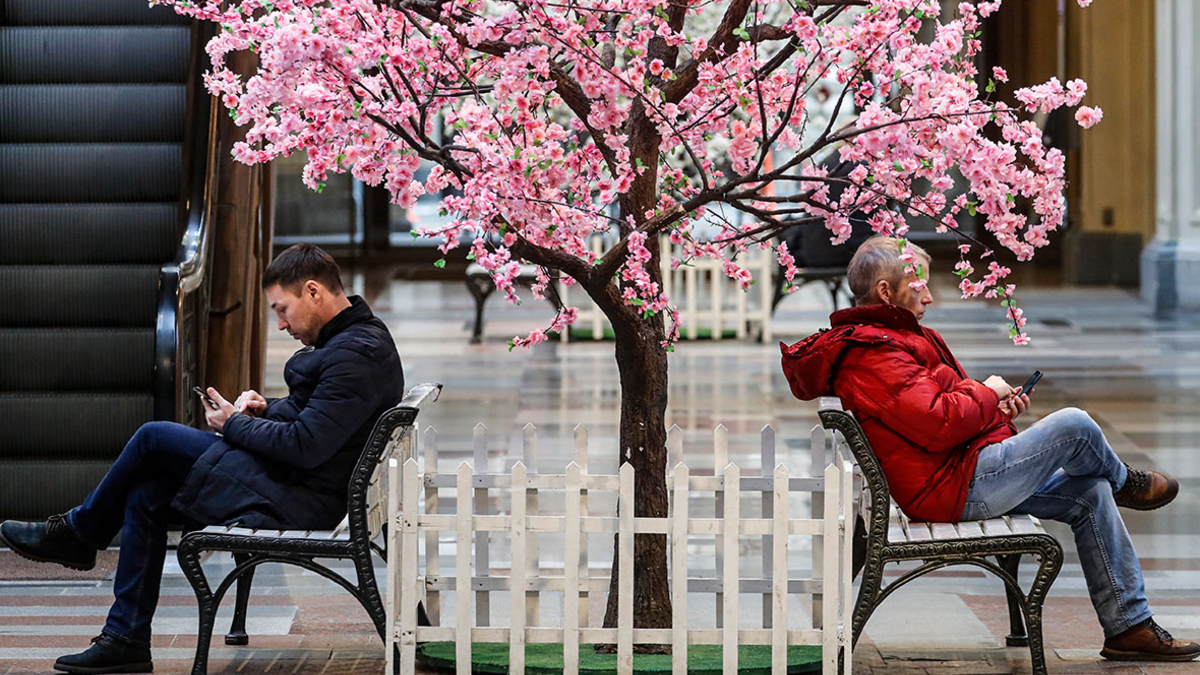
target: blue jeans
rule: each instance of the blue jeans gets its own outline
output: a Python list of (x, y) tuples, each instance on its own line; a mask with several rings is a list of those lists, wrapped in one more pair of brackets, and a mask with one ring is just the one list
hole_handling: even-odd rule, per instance
[(185, 520), (169, 506), (195, 462), (206, 449), (219, 439), (215, 434), (171, 422), (153, 422), (144, 425), (135, 433), (100, 483), (79, 506), (67, 513), (67, 521), (82, 539), (98, 548), (105, 548), (117, 533), (122, 535), (114, 586), (115, 602), (110, 610), (103, 633), (134, 644), (150, 644), (152, 618), (157, 605), (165, 555), (167, 525)]
[(1106, 637), (1112, 637), (1150, 617), (1140, 562), (1112, 494), (1126, 481), (1126, 469), (1106, 440), (1100, 428), (1086, 412), (1075, 408), (1065, 408), (1046, 416), (1021, 433), (981, 449), (961, 520), (982, 520), (1010, 513), (1026, 514), (1071, 525), (1090, 596)]

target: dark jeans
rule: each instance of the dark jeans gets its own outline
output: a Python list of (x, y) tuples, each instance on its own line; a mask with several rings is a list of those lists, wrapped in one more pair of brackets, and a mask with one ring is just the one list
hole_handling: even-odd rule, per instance
[(80, 506), (67, 513), (67, 521), (81, 538), (99, 548), (105, 548), (119, 531), (121, 542), (114, 586), (115, 599), (102, 632), (133, 643), (149, 644), (152, 618), (157, 605), (166, 550), (167, 526), (173, 522), (195, 526), (201, 524), (187, 522), (169, 506), (195, 462), (206, 449), (219, 439), (218, 435), (171, 422), (152, 422), (142, 426), (129, 441), (106, 475)]

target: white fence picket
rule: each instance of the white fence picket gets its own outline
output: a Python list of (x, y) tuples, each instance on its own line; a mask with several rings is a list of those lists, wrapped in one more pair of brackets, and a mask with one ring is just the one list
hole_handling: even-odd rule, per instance
[[(587, 627), (589, 623), (589, 592), (588, 587), (590, 574), (589, 567), (588, 536), (584, 534), (581, 538), (579, 547), (578, 568), (579, 577), (583, 587), (580, 591), (578, 623), (580, 627)], [(582, 475), (587, 475), (589, 466), (588, 461), (589, 445), (587, 428), (578, 424), (574, 429), (573, 461), (580, 469)], [(580, 490), (580, 517), (585, 518), (589, 516), (588, 497), (588, 492), (586, 488)], [(571, 563), (571, 558), (564, 559), (564, 565)]]
[[(440, 577), (440, 552), (439, 533), (435, 528), (426, 531), (425, 546), (425, 562), (426, 576)], [(438, 474), (438, 434), (436, 429), (430, 425), (423, 432), (422, 446), (424, 451), (424, 461), (425, 475)], [(425, 606), (428, 617), (434, 625), (440, 624), (441, 614), (440, 592), (436, 590), (426, 591)], [(425, 491), (425, 509), (427, 514), (439, 514), (439, 488), (427, 483)], [(388, 522), (394, 522), (393, 518)]]
[[(719, 424), (714, 430), (713, 434), (714, 454), (714, 476), (721, 477), (729, 461), (728, 456), (728, 429), (723, 424)], [(728, 484), (719, 485), (714, 501), (714, 518), (724, 518), (724, 508)], [(725, 550), (718, 538), (715, 542), (715, 572), (718, 579), (724, 578)], [(715, 601), (716, 628), (723, 628), (725, 616), (724, 607), (724, 593), (722, 588), (722, 592), (717, 592)]]
[(773, 524), (772, 610), (772, 621), (770, 625), (772, 632), (772, 675), (786, 675), (788, 660), (787, 649), (788, 645), (787, 626), (787, 575), (788, 523), (788, 488), (789, 474), (786, 467), (781, 464), (776, 468), (774, 475)]
[(415, 458), (409, 458), (402, 466), (402, 485), (400, 489), (401, 511), (399, 515), (400, 525), (400, 577), (398, 581), (398, 596), (400, 605), (395, 613), (399, 618), (400, 673), (415, 673), (417, 607), (421, 599), (423, 588), (418, 572), (418, 543), (419, 539), (418, 522), (419, 489), (420, 483), (418, 464)]
[(725, 675), (736, 675), (738, 671), (739, 563), (738, 551), (740, 528), (740, 470), (735, 464), (729, 463), (724, 470), (725, 483), (724, 490), (723, 532), (721, 546), (724, 551), (723, 597), (724, 601), (723, 670)]
[(683, 430), (676, 424), (672, 424), (667, 431), (667, 444), (668, 466), (674, 466), (684, 461), (683, 452)]
[(563, 617), (564, 673), (577, 673), (579, 662), (579, 636), (580, 586), (579, 567), (573, 562), (579, 559), (581, 534), (580, 520), (581, 508), (581, 468), (576, 462), (572, 462), (567, 466), (564, 510), (565, 514), (564, 525), (565, 530), (564, 563)]
[(687, 571), (688, 553), (689, 471), (686, 465), (680, 463), (675, 466), (673, 475), (672, 532), (672, 629), (673, 633), (672, 646), (673, 659), (672, 666), (673, 675), (686, 675), (688, 659), (688, 575)]
[(455, 615), (456, 629), (456, 675), (470, 675), (472, 668), (471, 654), (472, 650), (472, 623), (470, 619), (472, 599), (471, 588), (472, 575), (470, 554), (472, 538), (472, 523), (471, 494), (472, 472), (470, 465), (463, 461), (457, 470), (456, 519), (456, 584), (455, 589), (456, 611)]
[[(389, 524), (396, 523), (399, 517), (400, 507), (398, 491), (401, 479), (398, 461), (395, 457), (387, 459), (388, 485), (388, 504), (387, 515)], [(388, 545), (386, 549), (387, 577), (387, 586), (388, 590), (400, 588), (400, 552), (398, 546)], [(398, 636), (393, 634), (402, 627), (396, 622), (396, 602), (398, 593), (389, 592), (385, 600), (385, 621), (388, 628), (387, 635), (389, 641), (398, 640)], [(385, 658), (387, 673), (395, 673), (394, 664), (395, 650), (388, 648)]]
[[(535, 476), (538, 472), (537, 457), (538, 436), (536, 427), (531, 423), (527, 423), (523, 429), (523, 460), (527, 471)], [(537, 578), (540, 573), (540, 561), (537, 532), (526, 532), (527, 542), (527, 578)], [(536, 591), (528, 591), (525, 600), (527, 624), (536, 625), (540, 624), (540, 593)], [(539, 494), (537, 488), (530, 488), (526, 502), (527, 514), (537, 517), (539, 509)]]
[(526, 609), (521, 601), (526, 591), (525, 580), (527, 571), (525, 563), (526, 555), (526, 496), (527, 476), (526, 467), (521, 461), (512, 468), (511, 539), (511, 566), (509, 582), (510, 597), (509, 658), (510, 673), (525, 673), (525, 643)]
[(841, 483), (838, 466), (831, 464), (825, 469), (824, 526), (823, 578), (822, 637), (822, 657), (824, 672), (836, 672), (837, 664), (838, 641), (837, 628), (839, 623), (837, 613), (839, 605), (838, 585), (835, 581), (841, 577), (838, 568), (839, 549), (837, 545), (839, 528), (838, 516), (839, 514)]
[[(474, 474), (488, 474), (488, 428), (480, 422), (474, 427), (473, 444)], [(475, 569), (477, 576), (486, 577), (490, 575), (490, 534), (486, 531), (477, 531), (475, 552), (476, 558)], [(480, 590), (476, 595), (475, 608), (477, 626), (490, 626), (490, 593)], [(474, 510), (477, 515), (487, 515), (489, 511), (489, 502), (488, 489), (477, 487), (474, 491)]]
[(624, 463), (619, 470), (620, 484), (618, 507), (619, 528), (618, 537), (618, 578), (622, 581), (618, 585), (618, 612), (617, 669), (618, 675), (633, 675), (633, 628), (634, 608), (633, 604), (634, 568), (634, 517), (635, 513), (634, 498), (634, 470), (631, 464)]
[(844, 654), (841, 675), (851, 675), (851, 642), (847, 639), (852, 627), (847, 618), (853, 611), (852, 597), (849, 592), (853, 581), (853, 548), (855, 517), (854, 499), (857, 493), (854, 489), (856, 475), (852, 463), (844, 460), (839, 476), (841, 480), (840, 495), (842, 501), (838, 535), (841, 542), (841, 558), (838, 576), (833, 579), (838, 592), (839, 606), (836, 613), (839, 618), (837, 632), (840, 648)]
[[(775, 431), (770, 425), (765, 425), (760, 431), (761, 477), (771, 477), (775, 464)], [(774, 554), (773, 549), (774, 534), (769, 534), (762, 537), (762, 579), (773, 579)], [(769, 519), (774, 517), (774, 499), (778, 488), (777, 481), (773, 479), (770, 485), (764, 485), (761, 495), (761, 510), (762, 518)], [(762, 620), (764, 628), (771, 628), (773, 624), (773, 587), (771, 591), (764, 591), (762, 595)], [(787, 484), (784, 488), (786, 494)]]
[[(810, 433), (811, 447), (810, 476), (821, 476), (827, 463), (825, 459), (827, 441), (825, 430), (819, 425), (815, 425)], [(825, 561), (823, 536), (818, 535), (813, 538), (811, 560), (814, 578), (825, 578), (824, 560)], [(811, 621), (814, 628), (819, 629), (823, 627), (823, 605), (824, 597), (822, 592), (818, 591), (813, 594), (811, 602), (812, 614)], [(820, 520), (825, 517), (825, 492), (820, 490), (812, 492), (811, 507), (811, 519)]]

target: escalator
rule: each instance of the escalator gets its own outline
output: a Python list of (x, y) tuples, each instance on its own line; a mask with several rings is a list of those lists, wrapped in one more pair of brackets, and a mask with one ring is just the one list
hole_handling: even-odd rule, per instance
[(0, 518), (40, 518), (77, 504), (104, 473), (132, 433), (143, 423), (155, 419), (191, 421), (196, 411), (181, 393), (196, 380), (205, 309), (211, 104), (198, 85), (200, 29), (165, 7), (147, 8), (146, 0), (0, 0), (0, 293)]

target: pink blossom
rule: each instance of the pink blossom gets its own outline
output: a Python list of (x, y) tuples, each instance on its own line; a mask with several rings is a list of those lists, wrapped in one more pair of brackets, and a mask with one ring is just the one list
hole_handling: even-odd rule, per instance
[[(389, 191), (392, 202), (408, 209), (424, 196), (440, 195), (439, 214), (416, 227), (445, 253), (464, 244), (510, 302), (519, 301), (515, 281), (522, 263), (511, 247), (555, 261), (563, 284), (606, 285), (638, 311), (621, 316), (675, 315), (663, 290), (659, 260), (672, 267), (700, 258), (714, 259), (744, 289), (753, 281), (741, 257), (754, 245), (777, 258), (790, 279), (796, 262), (769, 237), (771, 220), (809, 219), (839, 244), (850, 238), (852, 214), (862, 212), (875, 232), (904, 237), (908, 216), (932, 219), (940, 232), (954, 230), (964, 211), (1021, 261), (1045, 246), (1063, 221), (1065, 156), (1045, 147), (1029, 114), (1080, 103), (1086, 84), (1053, 80), (1018, 90), (1012, 102), (981, 94), (977, 69), (983, 20), (998, 11), (1000, 0), (962, 2), (954, 13), (931, 0), (864, 0), (865, 8), (847, 11), (763, 0), (746, 19), (747, 28), (781, 12), (798, 48), (784, 61), (738, 32), (715, 41), (706, 21), (688, 21), (677, 31), (661, 15), (663, 2), (521, 5), (452, 0), (436, 20), (392, 2), (287, 0), (152, 0), (192, 17), (223, 24), (205, 50), (212, 64), (203, 83), (246, 129), (246, 139), (231, 149), (236, 160), (256, 164), (300, 152), (306, 163), (301, 179), (314, 190), (339, 172)], [(856, 105), (862, 112), (849, 127), (834, 126), (813, 140), (822, 125), (805, 104), (805, 94), (827, 88), (848, 91), (842, 110)], [(785, 167), (784, 155), (818, 158), (835, 148), (854, 170), (836, 181), (814, 160)], [(693, 78), (678, 78), (661, 59), (649, 58), (653, 40), (678, 48), (679, 73), (697, 62)], [(512, 341), (516, 346), (536, 344), (574, 319), (566, 309), (549, 326)], [(983, 280), (959, 279), (964, 295), (983, 295), (1004, 277), (991, 268)], [(247, 74), (233, 68), (233, 56), (248, 52), (257, 57), (257, 69)], [(1075, 116), (1085, 129), (1101, 119), (1100, 109), (1080, 107)], [(532, 287), (535, 296), (548, 292), (551, 276), (543, 268)], [(766, 169), (785, 173), (780, 181), (754, 180)], [(962, 249), (959, 273), (971, 269), (970, 249)], [(1003, 83), (1009, 74), (996, 66), (990, 78)], [(677, 320), (672, 317), (666, 343), (677, 338)], [(980, 246), (977, 261), (993, 257), (992, 249)], [(967, 192), (953, 192), (959, 174)], [(658, 249), (664, 234), (672, 251)]]
[(1067, 82), (1066, 87), (1067, 95), (1065, 101), (1066, 105), (1071, 106), (1078, 105), (1084, 96), (1087, 90), (1087, 83), (1080, 79), (1073, 79)]
[(1083, 106), (1076, 111), (1075, 118), (1078, 123), (1082, 128), (1086, 129), (1090, 128), (1099, 122), (1103, 117), (1103, 111), (1098, 107), (1093, 107)]

